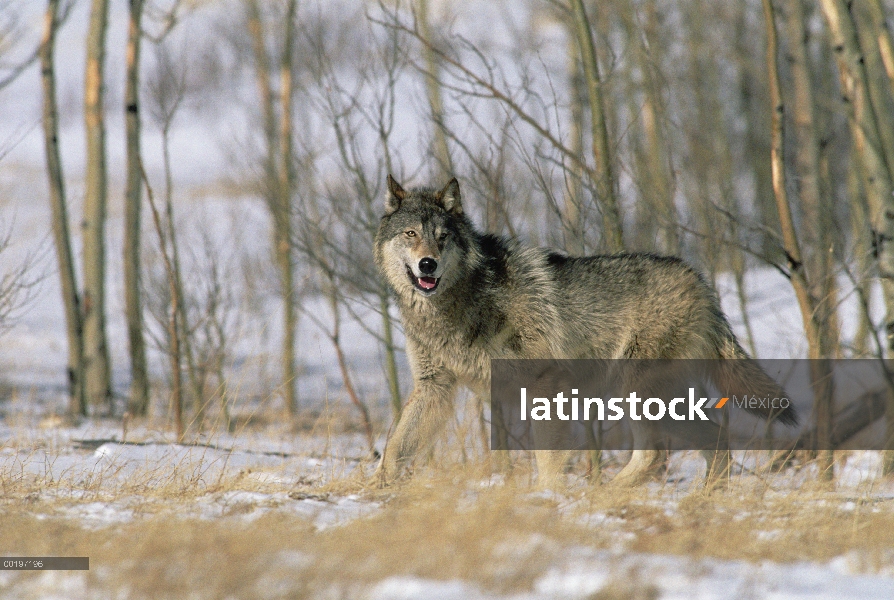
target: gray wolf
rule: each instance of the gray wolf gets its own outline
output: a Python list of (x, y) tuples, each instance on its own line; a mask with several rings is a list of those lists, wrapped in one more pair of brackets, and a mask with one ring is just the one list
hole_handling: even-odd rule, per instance
[[(406, 346), (415, 386), (382, 455), (376, 474), (381, 482), (393, 481), (407, 462), (430, 445), (453, 412), (457, 388), (464, 385), (484, 399), (490, 395), (490, 360), (496, 358), (538, 358), (729, 359), (748, 358), (722, 312), (715, 292), (696, 271), (677, 258), (643, 253), (576, 257), (554, 250), (525, 247), (517, 241), (478, 231), (463, 209), (459, 184), (454, 177), (442, 190), (423, 187), (405, 190), (388, 174), (385, 207), (374, 243), (375, 262), (396, 296), (406, 336)], [(631, 485), (644, 481), (657, 466), (661, 454), (656, 450), (638, 450), (614, 480)], [(537, 451), (538, 483), (551, 486), (563, 470), (567, 452)], [(734, 378), (766, 381), (775, 391), (779, 387), (755, 365), (730, 371)], [(790, 425), (797, 421), (793, 408), (774, 417)]]

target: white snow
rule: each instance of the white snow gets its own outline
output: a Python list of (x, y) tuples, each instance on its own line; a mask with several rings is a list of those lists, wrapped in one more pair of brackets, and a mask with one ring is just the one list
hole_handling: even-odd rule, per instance
[(374, 586), (363, 596), (368, 600), (470, 600), (489, 597), (480, 591), (477, 587), (462, 581), (440, 581), (404, 576), (398, 576), (385, 579)]

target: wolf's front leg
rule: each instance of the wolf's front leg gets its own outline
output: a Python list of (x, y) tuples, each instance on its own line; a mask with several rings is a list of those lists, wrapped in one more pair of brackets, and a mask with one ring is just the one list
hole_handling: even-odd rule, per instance
[(659, 470), (663, 464), (664, 453), (658, 450), (659, 442), (656, 429), (647, 422), (631, 420), (629, 423), (633, 437), (633, 450), (630, 460), (611, 482), (613, 487), (632, 487), (641, 485), (653, 477)]
[(456, 387), (454, 379), (445, 378), (439, 381), (428, 379), (415, 382), (414, 390), (402, 412), (397, 426), (387, 442), (375, 475), (376, 480), (382, 485), (386, 485), (398, 477), (403, 466), (417, 454), (425, 451), (433, 445), (436, 437), (453, 412)]
[[(571, 452), (554, 448), (562, 448), (570, 437), (570, 428), (565, 421), (545, 421), (533, 423), (532, 431), (538, 475), (537, 480), (538, 487), (558, 491), (562, 486), (562, 475)], [(558, 387), (554, 389), (564, 389)]]

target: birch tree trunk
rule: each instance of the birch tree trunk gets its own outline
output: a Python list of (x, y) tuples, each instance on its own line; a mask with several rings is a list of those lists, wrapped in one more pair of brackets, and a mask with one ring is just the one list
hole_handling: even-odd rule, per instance
[(104, 230), (107, 207), (107, 190), (105, 154), (105, 132), (103, 106), (104, 87), (105, 37), (108, 19), (108, 0), (93, 0), (88, 31), (85, 82), (85, 118), (87, 145), (83, 231), (83, 310), (85, 383), (88, 402), (94, 406), (104, 406), (109, 413), (113, 411), (109, 359), (105, 327), (105, 251)]
[(144, 0), (130, 0), (130, 18), (127, 47), (126, 66), (127, 71), (125, 89), (126, 164), (126, 184), (124, 202), (124, 247), (123, 252), (125, 307), (128, 333), (131, 371), (129, 409), (132, 414), (144, 416), (148, 413), (149, 401), (149, 382), (143, 326), (142, 304), (140, 291), (141, 273), (141, 192), (142, 188), (141, 171), (139, 79), (142, 11)]
[(422, 49), (426, 66), (425, 83), (434, 129), (434, 157), (439, 166), (440, 176), (445, 179), (453, 175), (453, 166), (449, 150), (444, 119), (443, 101), (439, 76), (440, 71), (438, 61), (433, 47), (434, 41), (431, 35), (428, 0), (418, 0), (418, 14), (420, 34), (431, 43), (424, 44)]
[[(583, 199), (583, 170), (580, 163), (564, 160), (571, 163), (567, 168), (566, 183), (567, 190), (564, 205), (563, 220), (565, 243), (565, 250), (572, 255), (581, 256), (585, 253), (584, 235), (582, 229), (581, 210)], [(577, 156), (583, 158), (584, 99), (585, 93), (580, 66), (580, 50), (572, 27), (568, 45), (568, 57), (570, 104), (569, 149)]]
[[(862, 188), (862, 181), (857, 168), (850, 168), (848, 175), (848, 194), (851, 199), (850, 222), (855, 260), (855, 280), (858, 300), (860, 304), (857, 328), (853, 342), (853, 353), (855, 358), (868, 358), (877, 355), (875, 345), (869, 339), (877, 339), (872, 318), (872, 304), (871, 289), (875, 266), (870, 231), (866, 226), (870, 214)], [(851, 156), (851, 164), (856, 163), (855, 159)]]
[(593, 154), (595, 165), (595, 183), (599, 196), (598, 200), (603, 213), (604, 245), (609, 252), (620, 252), (624, 250), (623, 230), (619, 204), (616, 193), (606, 116), (602, 94), (602, 84), (590, 25), (582, 0), (571, 0), (575, 29), (580, 49), (588, 95), (591, 118), (591, 131)]
[(885, 36), (884, 15), (872, 10), (873, 2), (863, 1), (849, 4), (848, 8), (857, 33), (863, 60), (862, 66), (866, 74), (866, 87), (877, 123), (881, 149), (888, 171), (889, 177), (894, 183), (894, 127), (891, 123), (894, 112), (894, 100), (891, 95), (892, 85), (885, 67), (883, 56)]
[[(748, 166), (752, 174), (755, 188), (754, 201), (761, 224), (773, 231), (778, 230), (778, 215), (773, 197), (772, 178), (770, 163), (766, 158), (770, 151), (768, 135), (771, 128), (766, 109), (766, 91), (764, 78), (758, 76), (761, 70), (750, 68), (746, 64), (760, 65), (763, 61), (753, 56), (755, 28), (748, 25), (752, 7), (743, 1), (736, 4), (736, 32), (734, 42), (735, 54), (747, 63), (739, 70), (738, 89), (746, 130), (744, 137), (745, 153), (750, 158)], [(771, 235), (760, 233), (760, 248), (763, 255), (778, 258), (778, 245)]]
[[(865, 65), (853, 19), (844, 0), (821, 0), (821, 7), (830, 32), (831, 42), (839, 69), (841, 95), (848, 114), (853, 144), (870, 212), (870, 224), (885, 308), (885, 344), (888, 357), (894, 356), (894, 198), (890, 171), (883, 155), (878, 122), (867, 91)], [(894, 388), (889, 393), (886, 415), (887, 425), (884, 464), (884, 473), (894, 473)]]
[[(291, 169), (291, 98), (292, 47), (294, 36), (295, 1), (290, 0), (287, 10), (288, 18), (285, 34), (285, 48), (280, 61), (281, 77), (284, 69), (288, 71), (287, 81), (280, 80), (280, 86), (286, 85), (289, 89), (281, 89), (280, 103), (288, 103), (288, 114), (283, 114), (279, 128), (280, 134), (278, 139), (275, 102), (271, 79), (271, 67), (266, 46), (265, 31), (259, 3), (255, 0), (247, 0), (248, 24), (255, 64), (255, 76), (261, 107), (266, 153), (264, 160), (264, 175), (263, 190), (273, 222), (273, 251), (278, 269), (283, 303), (283, 326), (282, 383), (287, 414), (293, 416), (297, 413), (298, 402), (296, 388), (297, 371), (295, 353), (295, 334), (296, 322), (293, 265), (291, 253), (291, 230), (289, 210), (289, 200), (294, 180)], [(281, 155), (285, 150), (289, 153), (288, 157)], [(288, 162), (288, 173), (283, 173)]]
[(653, 63), (660, 51), (656, 49), (660, 39), (657, 9), (655, 0), (650, 0), (647, 4), (647, 23), (644, 36), (648, 47), (638, 43), (641, 69), (644, 79), (643, 123), (648, 164), (650, 190), (655, 200), (655, 205), (662, 214), (663, 250), (669, 254), (679, 255), (682, 251), (679, 230), (679, 221), (674, 200), (673, 174), (666, 131), (666, 115), (658, 78), (659, 66)]
[(833, 358), (837, 356), (838, 342), (836, 313), (837, 303), (837, 290), (833, 267), (833, 207), (821, 187), (820, 151), (816, 135), (816, 121), (814, 115), (814, 87), (811, 80), (808, 60), (807, 35), (802, 0), (790, 0), (788, 4), (787, 29), (789, 53), (787, 57), (793, 85), (792, 119), (796, 141), (795, 162), (798, 178), (798, 188), (801, 204), (806, 220), (804, 231), (808, 249), (807, 263), (812, 287), (811, 294), (816, 300), (817, 320), (819, 324), (818, 355), (824, 358)]
[(274, 219), (277, 224), (276, 247), (283, 299), (283, 343), (282, 354), (283, 384), (285, 388), (285, 398), (289, 413), (294, 415), (297, 410), (296, 382), (297, 376), (295, 349), (297, 322), (295, 306), (294, 264), (292, 246), (291, 196), (295, 185), (292, 136), (293, 71), (296, 0), (289, 0), (286, 15), (284, 43), (280, 63), (280, 125), (279, 138), (280, 154), (278, 202)]
[(774, 194), (778, 211), (785, 254), (787, 258), (789, 278), (797, 298), (808, 343), (808, 357), (812, 359), (811, 372), (814, 395), (814, 408), (817, 427), (817, 446), (824, 449), (818, 454), (821, 479), (832, 478), (831, 429), (832, 408), (831, 401), (830, 374), (823, 369), (825, 365), (818, 360), (822, 358), (820, 341), (822, 324), (818, 321), (817, 302), (813, 296), (795, 227), (786, 187), (784, 152), (784, 123), (785, 107), (781, 92), (777, 62), (778, 46), (774, 11), (771, 0), (763, 0), (763, 7), (767, 39), (767, 49), (766, 56), (772, 112), (771, 131), (771, 165)]
[(881, 0), (866, 0), (865, 7), (872, 20), (874, 30), (873, 33), (877, 40), (882, 61), (887, 74), (887, 78), (892, 97), (894, 97), (894, 40), (886, 22), (884, 11)]
[[(718, 76), (716, 62), (709, 54), (710, 46), (706, 38), (709, 28), (705, 18), (706, 9), (704, 0), (695, 0), (687, 6), (686, 21), (686, 32), (688, 65), (686, 74), (690, 81), (691, 96), (686, 97), (692, 120), (700, 126), (685, 129), (687, 152), (686, 160), (691, 176), (686, 179), (687, 186), (691, 186), (687, 195), (689, 212), (699, 231), (715, 233), (728, 231), (731, 227), (727, 219), (722, 219), (714, 204), (722, 199), (725, 205), (727, 199), (719, 197), (724, 184), (723, 173), (729, 173), (729, 168), (720, 165), (720, 153), (725, 151), (725, 138), (716, 139), (722, 134), (722, 114), (717, 105)], [(712, 284), (716, 286), (717, 273), (724, 269), (725, 254), (713, 251), (714, 241), (708, 236), (697, 241), (700, 256)]]
[(59, 22), (59, 0), (49, 0), (45, 17), (44, 30), (40, 54), (43, 94), (43, 128), (53, 224), (53, 230), (66, 324), (68, 351), (68, 379), (69, 413), (87, 416), (88, 407), (84, 384), (83, 334), (80, 306), (70, 237), (64, 179), (59, 147), (59, 131), (55, 84), (55, 65), (54, 54), (56, 33)]

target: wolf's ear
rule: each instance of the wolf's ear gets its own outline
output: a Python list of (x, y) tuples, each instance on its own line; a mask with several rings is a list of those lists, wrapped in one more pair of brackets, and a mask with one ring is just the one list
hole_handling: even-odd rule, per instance
[(391, 214), (399, 209), (402, 202), (406, 196), (406, 192), (390, 174), (387, 177), (387, 184), (388, 190), (385, 199), (385, 203), (386, 215)]
[(437, 193), (436, 197), (438, 201), (448, 213), (459, 215), (463, 214), (459, 185), (457, 180), (454, 176), (441, 191)]

